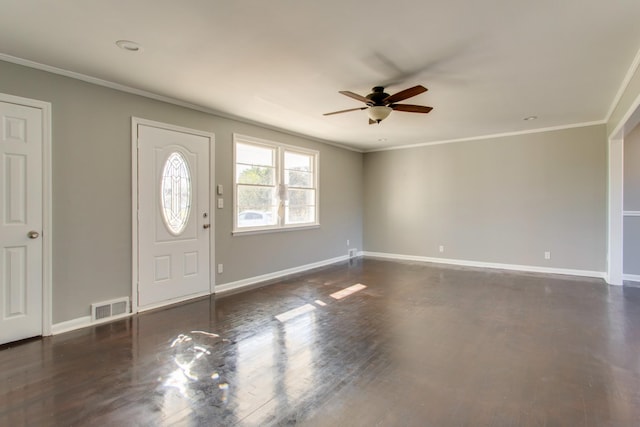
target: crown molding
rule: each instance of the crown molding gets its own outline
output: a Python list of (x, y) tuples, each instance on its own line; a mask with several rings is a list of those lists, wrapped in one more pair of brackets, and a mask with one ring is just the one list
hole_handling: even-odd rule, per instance
[(614, 98), (608, 112), (606, 116), (605, 122), (609, 122), (613, 113), (618, 105), (631, 80), (640, 66), (640, 48), (636, 53), (636, 54)]
[(461, 142), (466, 142), (490, 139), (532, 134), (569, 129), (607, 124), (605, 120), (578, 123), (541, 128), (520, 131), (501, 133), (470, 137), (436, 141), (399, 146), (373, 149), (364, 151), (366, 153), (416, 148), (428, 146), (454, 143)]
[(354, 152), (363, 153), (364, 151), (360, 149), (346, 145), (299, 133), (242, 117), (229, 114), (193, 103), (186, 102), (179, 99), (147, 91), (80, 73), (48, 65), (2, 53), (0, 53), (0, 61), (3, 61), (59, 75), (92, 84), (151, 99), (182, 107), (223, 118), (228, 119), (297, 137), (332, 146)]

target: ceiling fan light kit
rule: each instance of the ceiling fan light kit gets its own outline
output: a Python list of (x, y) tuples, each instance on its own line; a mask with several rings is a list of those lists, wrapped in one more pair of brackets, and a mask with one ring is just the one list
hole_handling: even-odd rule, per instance
[(374, 87), (371, 93), (364, 97), (353, 92), (347, 91), (340, 91), (339, 93), (365, 103), (367, 107), (355, 108), (323, 114), (326, 115), (332, 115), (347, 112), (366, 109), (369, 117), (369, 124), (379, 123), (390, 115), (392, 110), (417, 113), (429, 113), (433, 107), (405, 104), (396, 104), (396, 102), (404, 100), (427, 91), (424, 86), (419, 85), (404, 90), (392, 95), (390, 95), (384, 92), (384, 87), (378, 86)]
[(367, 109), (367, 111), (369, 118), (377, 123), (379, 123), (390, 115), (392, 108), (387, 106), (372, 106)]

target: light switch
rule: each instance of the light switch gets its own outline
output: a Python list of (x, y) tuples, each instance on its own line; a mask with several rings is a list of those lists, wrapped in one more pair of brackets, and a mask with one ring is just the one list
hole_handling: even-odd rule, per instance
[(217, 205), (218, 209), (222, 209), (224, 206), (223, 198), (218, 198), (217, 201)]
[(219, 195), (223, 195), (223, 186), (222, 184), (218, 184), (217, 187), (217, 194)]

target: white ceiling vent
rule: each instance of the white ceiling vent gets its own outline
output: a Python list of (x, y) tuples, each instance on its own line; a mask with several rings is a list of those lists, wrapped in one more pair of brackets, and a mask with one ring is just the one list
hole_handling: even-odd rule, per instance
[(91, 320), (94, 322), (110, 318), (119, 317), (129, 313), (129, 298), (127, 297), (91, 304)]

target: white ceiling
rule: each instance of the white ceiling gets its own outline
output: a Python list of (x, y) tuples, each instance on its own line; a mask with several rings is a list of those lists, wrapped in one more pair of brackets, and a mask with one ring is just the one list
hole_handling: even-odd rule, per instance
[[(450, 140), (605, 120), (640, 47), (640, 0), (438, 0), (329, 0), (315, 1), (293, 0), (108, 0), (23, 0), (3, 2), (0, 17), (0, 53), (147, 91), (232, 116), (364, 150)], [(373, 86), (388, 84), (388, 94), (422, 83), (429, 91), (403, 102), (435, 107), (429, 115), (395, 112), (379, 125), (369, 125), (364, 110), (326, 117), (323, 113), (364, 105), (337, 92), (343, 89), (366, 95)], [(143, 50), (135, 54), (119, 49), (114, 43), (121, 38), (138, 42)], [(523, 121), (523, 117), (538, 116), (536, 121)]]

